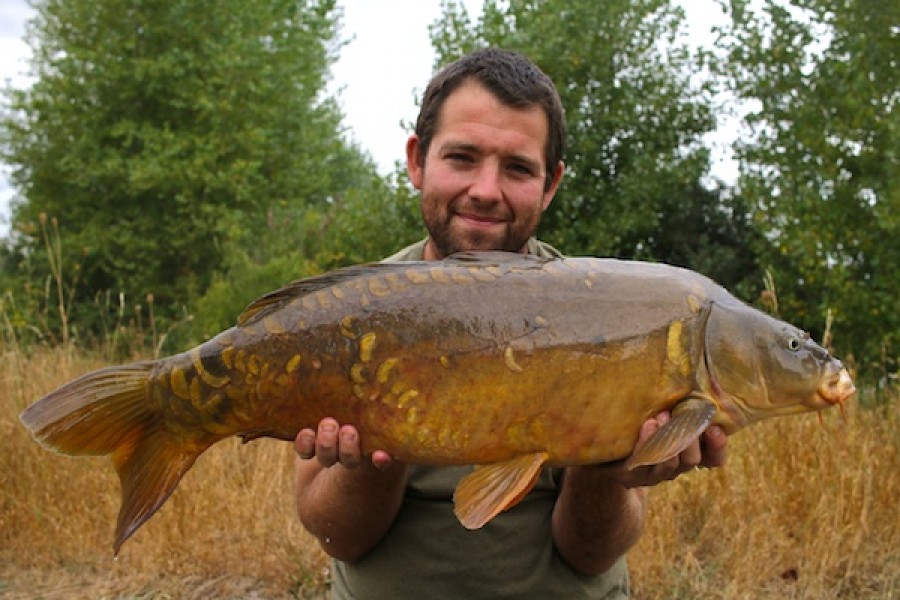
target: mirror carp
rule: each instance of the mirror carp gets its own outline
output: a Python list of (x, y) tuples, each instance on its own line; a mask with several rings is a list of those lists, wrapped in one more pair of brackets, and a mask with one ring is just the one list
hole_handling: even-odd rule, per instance
[[(19, 418), (39, 442), (52, 450), (71, 455), (111, 455), (122, 484), (122, 500), (114, 541), (114, 552), (163, 504), (202, 451), (225, 437), (294, 439), (299, 430), (329, 416), (358, 427), (364, 453), (385, 450), (398, 461), (430, 465), (480, 464), (455, 490), (455, 512), (465, 528), (478, 528), (530, 491), (542, 467), (594, 464), (627, 458), (628, 467), (660, 463), (679, 453), (713, 422), (730, 434), (760, 419), (819, 410), (844, 403), (856, 390), (846, 368), (801, 330), (742, 303), (722, 287), (696, 272), (662, 264), (595, 258), (544, 259), (502, 252), (460, 253), (440, 262), (378, 263), (346, 268), (294, 282), (253, 302), (232, 327), (189, 351), (161, 359), (99, 369), (64, 385), (25, 409)], [(636, 449), (639, 425), (664, 410), (672, 410), (672, 420)]]

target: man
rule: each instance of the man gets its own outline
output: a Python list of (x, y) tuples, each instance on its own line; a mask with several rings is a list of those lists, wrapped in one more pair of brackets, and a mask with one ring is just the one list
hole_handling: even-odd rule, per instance
[[(640, 537), (646, 516), (646, 488), (700, 465), (711, 467), (724, 463), (726, 439), (720, 427), (712, 427), (681, 455), (665, 463), (628, 471), (620, 463), (544, 470), (534, 490), (517, 505), (476, 531), (465, 530), (451, 511), (453, 487), (472, 467), (432, 468), (399, 464), (380, 451), (363, 461), (356, 428), (325, 418), (316, 431), (304, 430), (297, 435), (297, 511), (303, 523), (335, 560), (333, 590), (336, 598), (627, 598), (628, 586), (624, 555)], [(389, 258), (393, 260), (439, 260), (460, 250), (506, 250), (548, 256), (559, 255), (556, 250), (532, 237), (562, 178), (565, 131), (563, 110), (554, 84), (535, 65), (520, 55), (490, 48), (470, 54), (437, 73), (426, 90), (415, 131), (405, 146), (410, 180), (421, 193), (421, 209), (429, 237)], [(665, 413), (644, 423), (639, 436), (645, 439), (669, 419)]]

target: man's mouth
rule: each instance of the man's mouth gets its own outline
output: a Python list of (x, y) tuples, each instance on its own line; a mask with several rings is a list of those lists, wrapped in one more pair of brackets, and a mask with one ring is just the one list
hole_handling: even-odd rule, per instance
[(505, 220), (497, 217), (493, 217), (485, 215), (469, 214), (458, 214), (455, 216), (468, 226), (474, 228), (491, 228), (504, 223)]

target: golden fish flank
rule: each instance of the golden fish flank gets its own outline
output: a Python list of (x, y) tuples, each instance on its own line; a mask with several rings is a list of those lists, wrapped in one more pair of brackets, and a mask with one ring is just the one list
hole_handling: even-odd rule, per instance
[(367, 288), (373, 296), (380, 297), (388, 296), (391, 292), (391, 291), (387, 283), (380, 278), (374, 276), (367, 279)]
[(445, 269), (436, 266), (429, 270), (430, 275), (433, 282), (441, 284), (447, 284), (451, 283), (450, 277)]
[(466, 272), (456, 269), (451, 274), (451, 279), (454, 283), (463, 284), (471, 284), (475, 282), (475, 278)]
[(342, 336), (350, 340), (354, 340), (358, 337), (354, 330), (355, 328), (355, 317), (352, 315), (347, 315), (341, 320), (340, 325), (340, 332)]
[(683, 321), (677, 320), (671, 323), (667, 331), (666, 350), (667, 361), (677, 366), (679, 373), (683, 376), (689, 376), (692, 366), (690, 362), (691, 359), (687, 345), (690, 341), (682, 337), (684, 326)]
[(315, 299), (312, 295), (311, 295), (301, 297), (301, 303), (304, 309), (309, 312), (313, 312), (317, 310), (318, 304)]
[[(238, 325), (195, 349), (172, 357), (94, 371), (52, 392), (21, 413), (22, 422), (43, 445), (71, 454), (112, 454), (122, 483), (122, 504), (114, 545), (116, 551), (165, 501), (199, 455), (211, 444), (234, 434), (248, 440), (263, 436), (289, 440), (327, 415), (357, 426), (365, 453), (383, 449), (403, 463), (483, 465), (460, 482), (455, 494), (456, 512), (463, 526), (474, 529), (518, 501), (542, 466), (598, 463), (626, 458), (628, 467), (664, 462), (694, 440), (709, 423), (719, 423), (730, 433), (764, 418), (821, 409), (845, 402), (855, 389), (843, 365), (797, 329), (756, 311), (697, 273), (663, 265), (600, 259), (542, 259), (514, 254), (482, 252), (430, 263), (375, 264), (350, 268), (293, 283), (254, 302), (238, 319)], [(644, 444), (634, 447), (638, 429), (647, 415), (670, 409), (673, 418)]]
[(399, 394), (396, 402), (396, 406), (401, 409), (407, 408), (409, 404), (419, 398), (420, 394), (417, 389), (408, 389)]
[(286, 326), (281, 322), (277, 315), (271, 315), (263, 318), (262, 324), (265, 331), (271, 334), (284, 334), (287, 330)]
[(247, 360), (246, 366), (247, 374), (251, 374), (254, 376), (260, 376), (261, 361), (261, 357), (256, 354), (251, 354)]
[(395, 373), (396, 368), (400, 361), (400, 358), (396, 357), (391, 357), (382, 362), (377, 369), (376, 374), (376, 379), (379, 384), (384, 385), (388, 383), (391, 377)]
[(333, 297), (328, 291), (320, 290), (314, 293), (319, 307), (324, 310), (326, 310), (332, 307), (334, 303), (333, 301)]
[(361, 362), (366, 363), (371, 361), (377, 337), (376, 333), (369, 332), (362, 336), (359, 343), (359, 357)]
[(235, 349), (233, 345), (227, 347), (222, 350), (220, 354), (220, 358), (224, 365), (230, 370), (235, 369), (234, 364), (234, 359)]
[(406, 269), (403, 273), (406, 278), (412, 283), (417, 285), (430, 283), (432, 282), (432, 278), (429, 272), (413, 269)]
[(184, 370), (178, 367), (173, 367), (170, 376), (170, 389), (175, 395), (184, 400), (190, 400), (190, 394), (189, 385)]
[(365, 388), (360, 384), (354, 384), (351, 389), (352, 389), (353, 396), (357, 399), (362, 401), (367, 399)]
[(213, 388), (222, 388), (230, 382), (230, 377), (226, 375), (218, 376), (211, 374), (204, 366), (202, 362), (199, 347), (192, 349), (189, 353), (193, 367), (202, 380), (208, 385)]
[(516, 361), (513, 348), (512, 346), (507, 346), (504, 352), (504, 360), (507, 367), (512, 371), (519, 373), (523, 372), (523, 369)]
[(693, 294), (689, 294), (687, 297), (687, 302), (691, 313), (696, 315), (700, 313), (702, 309), (703, 303), (697, 296)]
[(367, 383), (367, 377), (365, 373), (366, 366), (361, 363), (355, 363), (351, 366), (349, 375), (350, 379), (353, 383), (361, 385)]
[(153, 380), (155, 385), (151, 385), (151, 399), (158, 406), (165, 406), (170, 413), (175, 416), (175, 421), (185, 428), (198, 427), (202, 422), (201, 415), (196, 411), (190, 403), (186, 403), (172, 393), (169, 384), (168, 379), (164, 373)]
[(545, 433), (542, 416), (536, 416), (526, 421), (521, 421), (514, 423), (508, 427), (507, 432), (511, 442), (520, 448), (525, 449), (533, 448), (537, 444), (539, 444)]
[(296, 372), (300, 367), (302, 360), (302, 354), (296, 354), (291, 356), (287, 362), (286, 362), (284, 370), (286, 374), (290, 375)]
[(233, 370), (241, 373), (245, 373), (247, 369), (246, 366), (246, 358), (247, 352), (243, 349), (239, 349), (236, 353), (233, 360)]
[(403, 292), (407, 290), (409, 286), (401, 279), (400, 274), (396, 273), (389, 273), (385, 275), (385, 280), (387, 283), (389, 288), (394, 292)]
[(468, 267), (467, 271), (474, 279), (480, 282), (489, 282), (495, 280), (498, 276), (486, 269), (475, 267)]
[(204, 390), (201, 387), (201, 382), (199, 378), (193, 377), (190, 381), (190, 397), (191, 403), (196, 409), (200, 410), (203, 408), (204, 400), (203, 396), (201, 395)]

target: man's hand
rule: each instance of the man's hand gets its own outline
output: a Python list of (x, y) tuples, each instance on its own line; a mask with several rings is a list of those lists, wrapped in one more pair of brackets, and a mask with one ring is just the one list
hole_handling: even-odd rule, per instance
[[(592, 466), (567, 467), (563, 481), (563, 487), (553, 514), (553, 536), (558, 551), (565, 561), (576, 571), (586, 574), (602, 573), (613, 565), (617, 559), (637, 542), (643, 530), (647, 512), (647, 494), (645, 488), (670, 479), (699, 466), (708, 467), (721, 466), (725, 460), (726, 435), (720, 427), (712, 426), (679, 455), (663, 463), (628, 470), (624, 460)], [(664, 412), (645, 422), (639, 431), (639, 442), (643, 441), (670, 420), (670, 413)]]
[[(663, 481), (674, 479), (681, 474), (699, 467), (710, 468), (722, 466), (726, 458), (727, 437), (721, 427), (712, 424), (696, 441), (678, 455), (662, 463), (640, 467), (630, 470), (624, 467), (625, 460), (589, 467), (603, 472), (608, 477), (626, 488), (653, 486)], [(639, 433), (638, 444), (656, 432), (670, 420), (670, 413), (666, 411), (643, 423)]]
[(334, 418), (321, 419), (315, 431), (308, 429), (301, 430), (295, 438), (297, 495), (296, 506), (301, 521), (309, 532), (317, 538), (325, 552), (337, 559), (352, 562), (360, 559), (376, 545), (389, 529), (400, 509), (406, 480), (406, 467), (382, 450), (374, 452), (370, 462), (364, 460), (358, 432), (353, 425), (340, 425)]
[[(338, 463), (346, 468), (354, 468), (360, 465), (362, 458), (358, 431), (351, 425), (340, 425), (335, 419), (327, 417), (320, 421), (316, 431), (308, 428), (300, 431), (297, 435), (294, 442), (295, 451), (303, 459), (317, 458), (319, 463), (324, 467), (330, 467)], [(384, 470), (391, 466), (392, 458), (388, 453), (377, 449), (372, 455), (371, 459), (374, 466), (380, 470)]]

